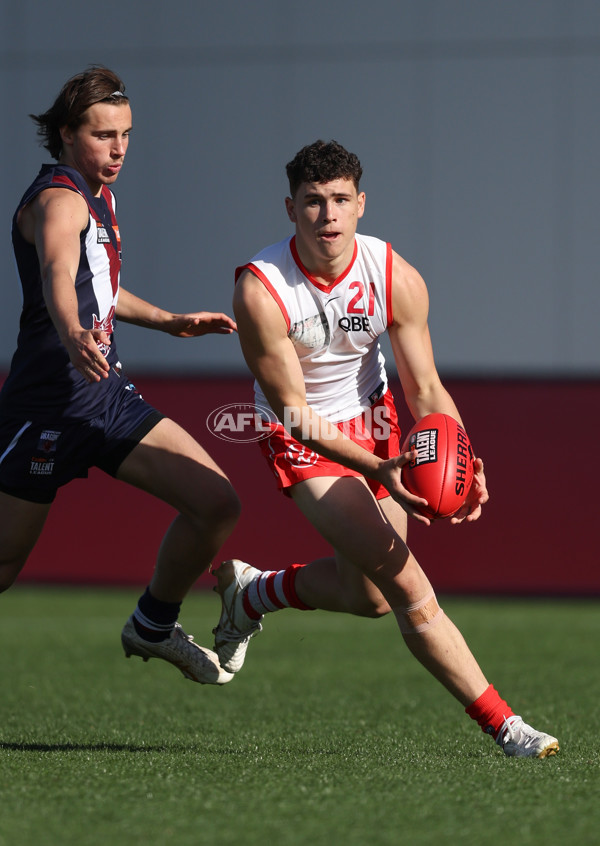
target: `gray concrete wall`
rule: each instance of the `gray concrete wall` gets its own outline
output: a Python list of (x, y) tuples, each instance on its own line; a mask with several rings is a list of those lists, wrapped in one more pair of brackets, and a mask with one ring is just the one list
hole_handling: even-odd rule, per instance
[[(125, 167), (116, 185), (124, 253), (123, 284), (140, 295), (172, 310), (230, 310), (233, 268), (290, 231), (282, 202), (287, 190), (283, 166), (301, 146), (318, 138), (334, 138), (356, 152), (363, 162), (367, 209), (360, 231), (385, 238), (424, 274), (431, 292), (431, 326), (440, 371), (457, 375), (597, 375), (600, 371), (600, 293), (596, 252), (600, 67), (600, 5), (594, 0), (376, 0), (364, 3), (269, 0), (208, 2), (204, 0), (106, 0), (101, 4), (0, 0), (0, 81), (2, 188), (0, 195), (2, 298), (0, 317), (0, 369), (7, 368), (15, 342), (20, 301), (9, 238), (12, 210), (46, 154), (38, 146), (28, 113), (46, 110), (66, 78), (92, 63), (105, 63), (124, 77), (134, 113), (134, 130)], [(181, 341), (125, 325), (119, 332), (120, 355), (130, 370), (175, 373), (236, 373), (245, 368), (235, 338)]]

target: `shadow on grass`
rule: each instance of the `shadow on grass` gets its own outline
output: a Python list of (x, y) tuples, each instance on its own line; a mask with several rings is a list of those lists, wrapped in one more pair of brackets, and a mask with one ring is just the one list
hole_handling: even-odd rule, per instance
[(76, 751), (117, 752), (174, 752), (183, 747), (167, 745), (143, 745), (108, 743), (53, 743), (0, 742), (0, 751), (5, 750), (23, 752), (65, 752)]
[[(18, 742), (0, 741), (0, 752), (5, 751), (29, 753), (58, 753), (87, 751), (92, 752), (164, 753), (175, 754), (183, 752), (207, 751), (206, 745), (190, 744), (163, 744), (145, 745), (107, 742), (85, 743), (66, 742), (62, 743), (34, 742)], [(303, 741), (298, 745), (294, 744), (290, 745), (277, 742), (272, 748), (268, 745), (272, 752), (294, 757), (332, 756), (348, 754), (348, 746), (344, 744), (339, 746), (307, 746)], [(253, 741), (249, 746), (232, 747), (219, 745), (217, 751), (219, 756), (229, 756), (252, 757), (257, 751)]]

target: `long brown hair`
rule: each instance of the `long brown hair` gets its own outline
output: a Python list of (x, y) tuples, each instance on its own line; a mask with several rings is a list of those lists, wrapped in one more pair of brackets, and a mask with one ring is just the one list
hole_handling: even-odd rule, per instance
[(38, 126), (37, 134), (41, 137), (41, 142), (54, 159), (59, 159), (62, 149), (61, 128), (67, 126), (74, 131), (84, 120), (84, 114), (89, 107), (99, 102), (110, 102), (114, 103), (129, 102), (129, 98), (125, 93), (125, 85), (116, 73), (101, 65), (94, 65), (87, 70), (72, 77), (64, 84), (53, 104), (45, 113), (39, 115), (29, 114)]

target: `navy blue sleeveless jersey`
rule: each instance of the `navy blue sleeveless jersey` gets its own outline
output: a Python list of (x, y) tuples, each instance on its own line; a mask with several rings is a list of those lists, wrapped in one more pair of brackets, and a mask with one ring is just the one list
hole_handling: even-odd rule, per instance
[[(50, 417), (71, 420), (90, 419), (100, 414), (110, 403), (122, 382), (114, 368), (118, 369), (118, 356), (113, 334), (120, 279), (121, 252), (120, 237), (115, 215), (115, 198), (108, 186), (103, 186), (101, 197), (94, 197), (79, 172), (68, 166), (53, 164), (42, 166), (39, 174), (23, 196), (13, 218), (12, 237), (17, 267), (23, 291), (23, 303), (16, 351), (13, 357), (9, 374), (0, 392), (0, 413), (17, 417), (25, 414), (31, 421)], [(83, 197), (89, 207), (89, 220), (80, 237), (81, 253), (75, 284), (81, 325), (86, 329), (101, 328), (111, 337), (111, 346), (98, 346), (111, 366), (108, 379), (89, 384), (74, 368), (53, 324), (43, 298), (41, 274), (36, 248), (23, 239), (16, 222), (18, 211), (42, 191), (47, 189), (75, 191)]]

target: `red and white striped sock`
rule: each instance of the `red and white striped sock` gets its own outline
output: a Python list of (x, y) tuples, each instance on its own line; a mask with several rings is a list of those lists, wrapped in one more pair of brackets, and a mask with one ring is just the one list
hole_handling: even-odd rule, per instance
[(252, 619), (258, 619), (266, 613), (276, 611), (286, 607), (290, 607), (302, 610), (315, 610), (301, 601), (296, 592), (295, 583), (298, 573), (306, 565), (300, 564), (293, 564), (286, 569), (278, 571), (265, 571), (255, 580), (249, 584), (243, 596), (243, 605), (245, 613)]

